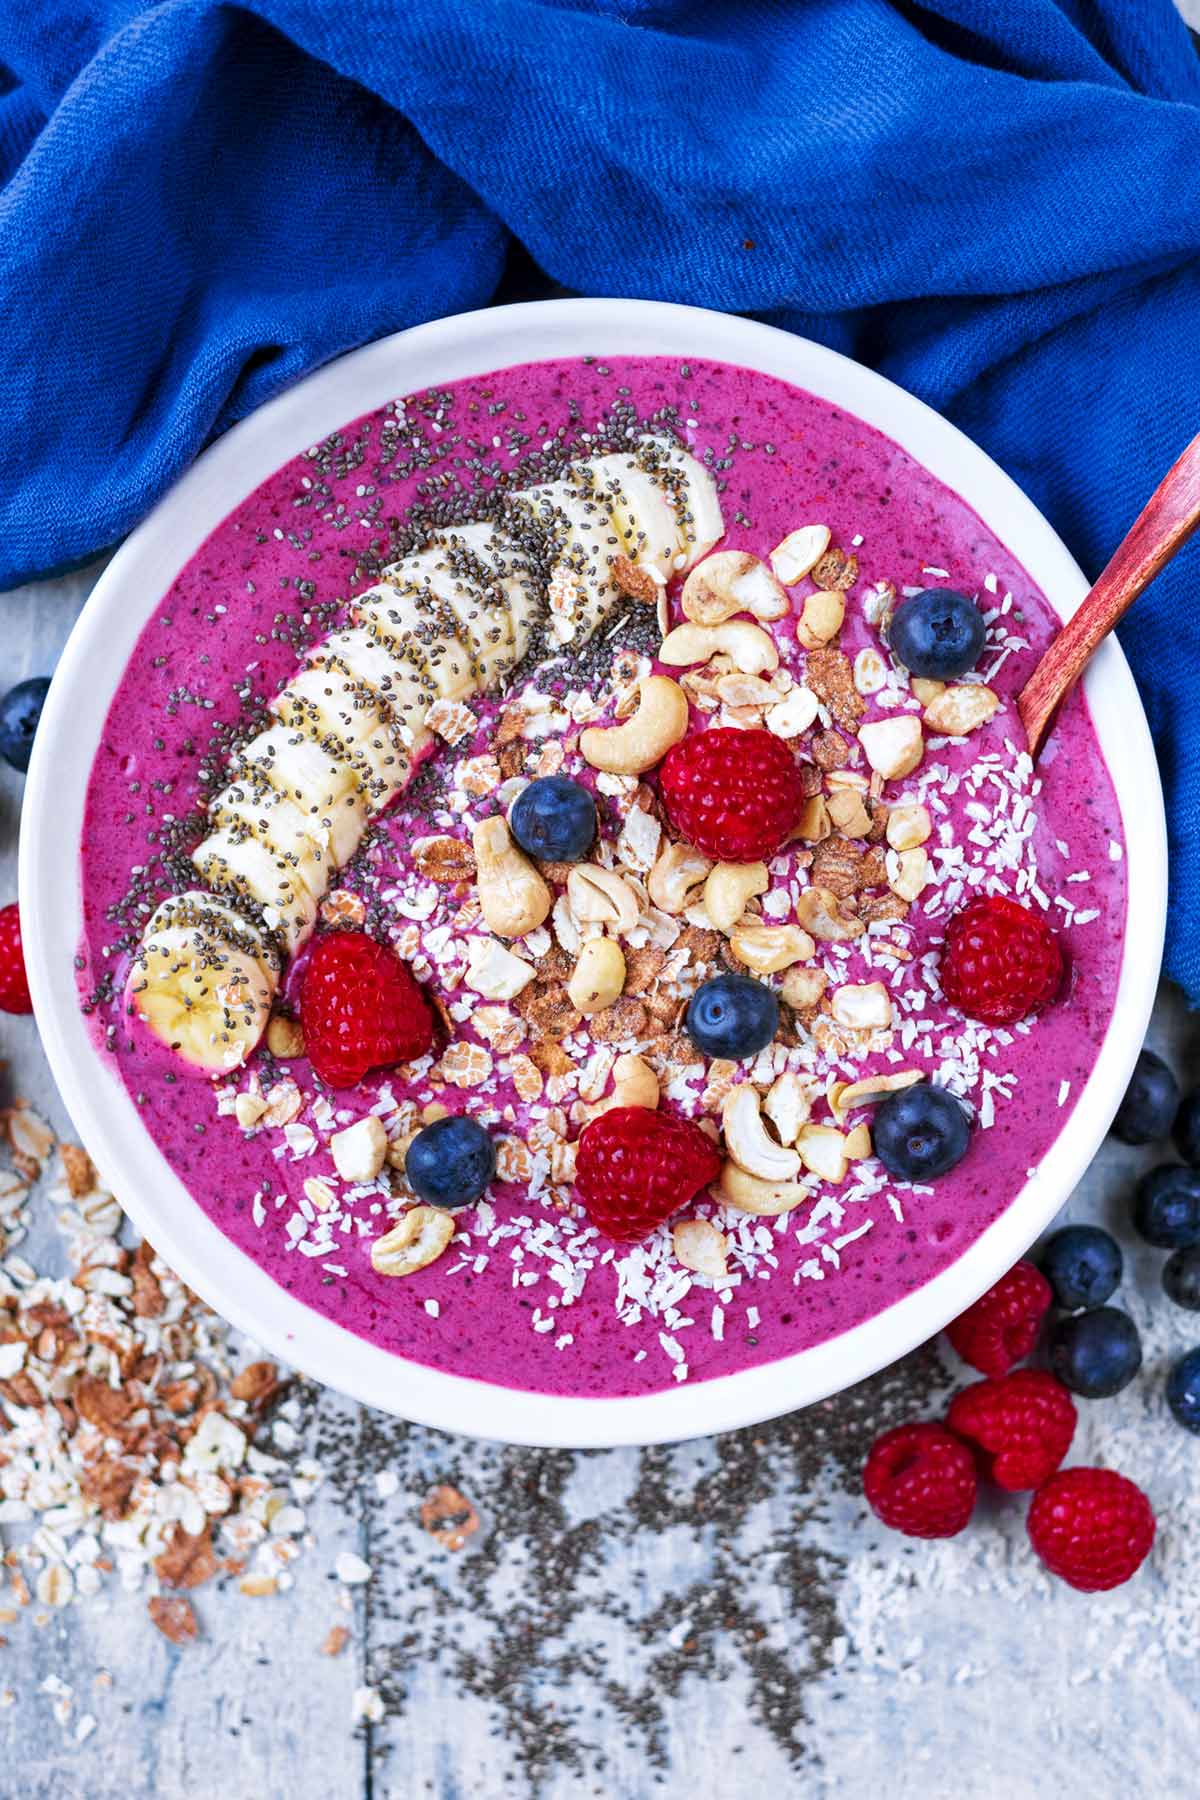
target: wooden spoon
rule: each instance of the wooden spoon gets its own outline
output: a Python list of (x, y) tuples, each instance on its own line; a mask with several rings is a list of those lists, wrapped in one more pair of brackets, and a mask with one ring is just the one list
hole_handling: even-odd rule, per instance
[(1163, 479), (1071, 620), (1055, 636), (1019, 697), (1018, 707), (1030, 755), (1036, 760), (1058, 708), (1079, 679), (1096, 648), (1142, 592), (1200, 526), (1200, 438), (1196, 436)]

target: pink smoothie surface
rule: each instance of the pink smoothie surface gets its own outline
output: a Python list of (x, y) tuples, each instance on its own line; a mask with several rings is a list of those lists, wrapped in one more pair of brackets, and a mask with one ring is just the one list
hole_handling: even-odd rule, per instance
[[(157, 1146), (207, 1217), (293, 1296), (392, 1353), (447, 1371), (532, 1390), (591, 1397), (645, 1393), (785, 1358), (862, 1323), (944, 1270), (1009, 1204), (1070, 1118), (1112, 1014), (1125, 924), (1126, 885), (1118, 807), (1082, 694), (1071, 698), (1036, 774), (1019, 757), (1015, 697), (1055, 628), (1054, 616), (1022, 567), (966, 504), (875, 429), (784, 382), (718, 363), (632, 358), (531, 363), (395, 403), (350, 425), (281, 468), (214, 530), (152, 613), (115, 695), (91, 776), (82, 857), (85, 927), (79, 984), (100, 1038)], [(462, 984), (463, 894), (422, 880), (409, 847), (425, 833), (458, 835), (507, 797), (487, 774), (500, 701), (475, 703), (475, 734), (445, 750), (374, 829), (343, 885), (445, 1003), (452, 1045), (479, 1045), (484, 1080), (458, 1058), (451, 1081), (436, 1063), (382, 1072), (349, 1093), (328, 1094), (303, 1060), (273, 1065), (260, 1049), (248, 1067), (215, 1084), (132, 1031), (120, 999), (131, 951), (155, 901), (184, 884), (166, 862), (203, 836), (203, 802), (232, 745), (263, 725), (265, 703), (297, 670), (297, 650), (340, 622), (347, 598), (375, 580), (411, 504), (522, 472), (528, 454), (596, 433), (611, 445), (635, 419), (666, 422), (718, 474), (729, 547), (765, 557), (790, 530), (819, 520), (859, 563), (841, 642), (848, 655), (882, 643), (868, 616), (873, 592), (947, 585), (977, 597), (990, 629), (979, 669), (1004, 702), (996, 717), (965, 740), (930, 740), (923, 765), (886, 796), (924, 802), (933, 815), (936, 880), (897, 929), (823, 951), (833, 981), (887, 981), (901, 1021), (892, 1042), (860, 1055), (803, 1043), (778, 1061), (820, 1081), (912, 1067), (955, 1088), (975, 1111), (967, 1157), (932, 1187), (907, 1187), (870, 1158), (778, 1220), (740, 1216), (706, 1198), (688, 1212), (715, 1220), (729, 1236), (729, 1278), (699, 1276), (678, 1266), (667, 1226), (643, 1247), (614, 1247), (590, 1227), (551, 1165), (549, 1139), (580, 1098), (577, 1085), (524, 1098), (513, 1053), (473, 1026), (480, 999)], [(368, 1249), (400, 1208), (388, 1174), (356, 1191), (335, 1178), (328, 1135), (370, 1111), (396, 1133), (430, 1100), (473, 1115), (516, 1147), (484, 1203), (457, 1213), (457, 1238), (438, 1262), (403, 1280), (375, 1274)], [(1044, 910), (1068, 956), (1071, 982), (1057, 1006), (1010, 1032), (968, 1026), (940, 999), (935, 964), (947, 917), (970, 890), (970, 872)], [(545, 712), (537, 728), (566, 773), (591, 778), (574, 747), (589, 690), (611, 706), (602, 678), (623, 645), (633, 661), (657, 641), (642, 615), (590, 662), (519, 671), (512, 693), (537, 683)], [(242, 1130), (230, 1112), (234, 1092), (294, 1080), (304, 1105), (286, 1130)], [(708, 1070), (683, 1063), (663, 1073), (664, 1105), (694, 1117), (714, 1114)], [(769, 919), (786, 920), (804, 878), (786, 853), (772, 866)], [(798, 680), (805, 664), (793, 628), (810, 580), (793, 589), (794, 615), (769, 627)], [(867, 702), (867, 718), (918, 708), (902, 674)], [(315, 1207), (304, 1189), (315, 1178), (326, 1180), (336, 1202)], [(614, 838), (628, 801), (600, 793)]]

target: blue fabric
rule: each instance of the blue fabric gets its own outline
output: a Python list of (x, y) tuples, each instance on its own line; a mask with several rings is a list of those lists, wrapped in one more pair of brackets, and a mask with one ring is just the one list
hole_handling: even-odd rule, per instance
[[(960, 423), (1020, 481), (1093, 574), (1200, 418), (1200, 61), (1166, 0), (502, 0), (159, 0), (0, 0), (0, 586), (83, 558), (125, 533), (215, 433), (312, 367), (363, 340), (492, 298), (515, 237), (552, 281), (583, 292), (653, 296), (757, 314), (874, 364)], [(1198, 550), (1190, 549), (1133, 612), (1124, 635), (1150, 709), (1168, 789), (1174, 870), (1169, 969), (1200, 1000), (1200, 793)]]

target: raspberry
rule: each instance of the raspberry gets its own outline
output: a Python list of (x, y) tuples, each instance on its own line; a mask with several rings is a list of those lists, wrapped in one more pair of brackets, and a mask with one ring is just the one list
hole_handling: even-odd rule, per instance
[(940, 975), (944, 997), (964, 1014), (992, 1025), (1010, 1025), (1054, 1001), (1063, 985), (1064, 963), (1058, 940), (1039, 916), (1023, 905), (1005, 896), (989, 896), (973, 899), (950, 919), (941, 956)]
[(23, 955), (19, 911), (15, 902), (0, 909), (0, 1011), (16, 1014), (27, 1014), (33, 1011)]
[(1048, 1569), (1076, 1589), (1086, 1592), (1104, 1591), (1121, 1585), (1137, 1571), (1152, 1547), (1157, 1526), (1148, 1498), (1131, 1480), (1112, 1471), (1093, 1467), (1075, 1467), (1055, 1473), (1037, 1492), (1028, 1511), (1027, 1528), (1033, 1548)]
[(407, 967), (391, 948), (354, 931), (334, 931), (317, 940), (301, 982), (300, 1008), (306, 1053), (316, 1073), (333, 1088), (353, 1087), (372, 1068), (407, 1062), (424, 1054), (433, 1042), (433, 1022), (429, 1007)]
[(620, 1107), (604, 1113), (585, 1128), (579, 1140), (575, 1184), (576, 1192), (596, 1228), (619, 1242), (638, 1242), (714, 1180), (721, 1170), (721, 1158), (711, 1140), (692, 1122), (643, 1107)]
[(677, 832), (698, 850), (718, 861), (743, 863), (770, 859), (780, 848), (798, 823), (806, 797), (799, 765), (783, 741), (764, 729), (713, 728), (684, 739), (668, 752), (659, 771), (660, 788), (670, 822)]
[(911, 1537), (936, 1538), (957, 1535), (970, 1520), (977, 1494), (977, 1477), (971, 1452), (953, 1433), (938, 1423), (909, 1423), (884, 1433), (871, 1448), (863, 1473), (864, 1494), (873, 1511), (887, 1525)]
[(1065, 1387), (1045, 1371), (1019, 1370), (995, 1380), (987, 1380), (968, 1386), (953, 1398), (946, 1420), (951, 1429), (984, 1452), (986, 1470), (997, 1485), (1010, 1492), (1037, 1488), (1057, 1470), (1070, 1446), (1077, 1419), (1076, 1409)]
[(988, 1376), (999, 1379), (1034, 1350), (1043, 1316), (1050, 1305), (1053, 1293), (1047, 1280), (1033, 1264), (1021, 1260), (969, 1308), (946, 1327), (946, 1334), (959, 1357)]

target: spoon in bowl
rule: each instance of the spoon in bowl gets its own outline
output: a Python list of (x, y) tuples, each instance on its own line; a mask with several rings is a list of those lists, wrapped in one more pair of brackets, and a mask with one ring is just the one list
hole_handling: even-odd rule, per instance
[(1061, 703), (1076, 684), (1097, 647), (1144, 590), (1200, 526), (1200, 439), (1197, 435), (1166, 474), (1076, 612), (1053, 639), (1017, 700), (1030, 756), (1036, 760)]

